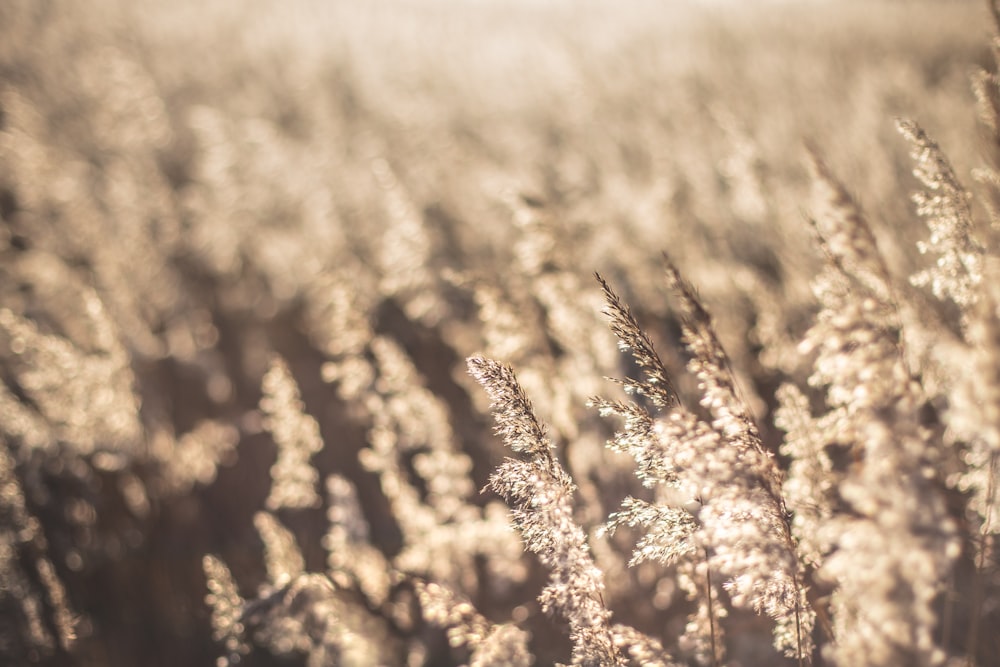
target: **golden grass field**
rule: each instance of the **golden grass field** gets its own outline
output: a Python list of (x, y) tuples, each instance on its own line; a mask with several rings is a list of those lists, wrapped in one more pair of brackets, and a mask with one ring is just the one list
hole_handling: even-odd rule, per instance
[(497, 0), (211, 0), (204, 2), (9, 0), (0, 3), (0, 663), (15, 665), (722, 665), (981, 665), (1000, 661), (995, 473), (1000, 442), (1000, 322), (995, 241), (1000, 222), (1000, 101), (991, 4), (966, 0), (700, 2)]

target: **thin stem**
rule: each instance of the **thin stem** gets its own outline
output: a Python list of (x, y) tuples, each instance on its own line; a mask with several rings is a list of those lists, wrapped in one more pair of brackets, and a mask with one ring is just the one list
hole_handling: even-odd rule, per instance
[(801, 607), (800, 589), (796, 588), (796, 598), (795, 616), (796, 628), (797, 650), (798, 663), (799, 667), (804, 667), (804, 660), (802, 648), (801, 625), (800, 611)]
[(708, 550), (705, 548), (706, 566), (706, 584), (708, 611), (710, 628), (710, 636), (712, 659), (712, 663), (713, 667), (718, 667), (718, 656), (716, 644), (716, 639), (714, 610), (712, 592), (712, 585)]

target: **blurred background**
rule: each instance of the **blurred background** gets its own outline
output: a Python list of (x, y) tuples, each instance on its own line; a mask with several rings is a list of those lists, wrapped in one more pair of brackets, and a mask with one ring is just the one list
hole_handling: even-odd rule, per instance
[[(661, 252), (668, 252), (708, 305), (771, 447), (781, 439), (770, 422), (774, 387), (788, 378), (804, 386), (810, 369), (793, 351), (815, 309), (809, 288), (817, 260), (810, 233), (804, 144), (815, 145), (863, 205), (896, 275), (909, 276), (921, 263), (914, 244), (926, 234), (911, 205), (912, 165), (892, 118), (915, 117), (945, 150), (965, 184), (984, 159), (969, 79), (974, 67), (990, 68), (991, 27), (985, 1), (732, 2), (407, 0), (339, 1), (4, 0), (0, 8), (0, 431), (7, 454), (0, 468), (0, 660), (8, 664), (127, 665), (210, 664), (221, 651), (213, 637), (201, 557), (218, 554), (247, 598), (265, 581), (264, 554), (252, 517), (265, 506), (277, 449), (259, 408), (262, 378), (276, 355), (284, 358), (326, 445), (310, 460), (321, 479), (335, 472), (354, 482), (375, 548), (392, 559), (412, 540), (372, 466), (358, 461), (395, 396), (413, 412), (390, 423), (404, 443), (399, 464), (427, 500), (413, 456), (440, 447), (469, 462), (470, 504), (484, 511), (494, 497), (477, 493), (505, 452), (490, 430), (487, 401), (466, 375), (464, 358), (482, 352), (513, 364), (577, 482), (582, 524), (595, 528), (636, 485), (628, 462), (602, 448), (613, 427), (585, 407), (588, 396), (618, 392), (603, 376), (629, 373), (606, 326), (594, 270), (608, 278), (651, 333), (683, 391), (692, 391), (662, 276)], [(625, 536), (600, 555), (616, 617), (658, 636), (676, 633), (684, 602), (650, 570), (625, 571), (629, 545)], [(534, 615), (544, 573), (526, 556), (529, 574), (504, 587), (466, 589), (484, 615), (499, 623), (529, 616), (538, 665), (569, 659), (562, 625)], [(394, 625), (397, 664), (459, 664), (464, 659), (435, 627)], [(323, 571), (326, 506), (281, 513), (312, 571)], [(773, 658), (754, 618), (736, 618), (730, 631), (731, 653), (748, 664)], [(306, 657), (255, 649), (245, 664), (298, 664)], [(59, 639), (65, 609), (76, 617), (78, 640), (68, 652)], [(411, 433), (442, 427), (448, 444)]]

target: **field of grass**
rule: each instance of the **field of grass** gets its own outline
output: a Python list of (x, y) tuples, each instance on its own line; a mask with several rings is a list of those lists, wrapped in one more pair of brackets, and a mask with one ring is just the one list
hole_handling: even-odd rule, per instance
[(0, 663), (15, 665), (636, 665), (991, 665), (1000, 660), (996, 474), (1000, 449), (1000, 174), (1000, 99), (992, 6), (975, 0), (700, 2), (521, 0), (235, 1), (9, 0), (0, 3)]

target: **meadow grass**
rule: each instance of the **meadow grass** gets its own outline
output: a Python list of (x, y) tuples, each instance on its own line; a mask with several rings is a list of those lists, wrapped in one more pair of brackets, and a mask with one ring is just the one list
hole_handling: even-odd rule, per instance
[(1000, 446), (1000, 300), (995, 236), (1000, 225), (1000, 113), (994, 5), (969, 1), (749, 3), (687, 2), (380, 0), (365, 3), (97, 0), (0, 3), (0, 663), (20, 665), (550, 665), (990, 665), (997, 661), (997, 453)]

